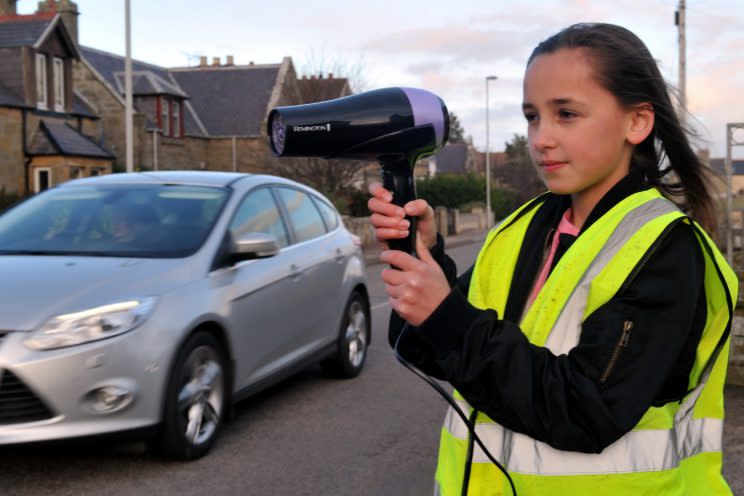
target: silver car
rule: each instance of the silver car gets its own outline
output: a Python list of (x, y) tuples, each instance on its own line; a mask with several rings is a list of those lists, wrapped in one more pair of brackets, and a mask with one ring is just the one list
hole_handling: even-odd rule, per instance
[(369, 307), (364, 263), (358, 239), (345, 229), (336, 210), (320, 193), (294, 182), (273, 176), (209, 172), (153, 172), (102, 176), (68, 182), (27, 200), (0, 217), (0, 445), (74, 437), (154, 427), (153, 445), (167, 456), (182, 459), (200, 458), (213, 444), (231, 404), (314, 362), (339, 377), (354, 377), (362, 371), (370, 339)]

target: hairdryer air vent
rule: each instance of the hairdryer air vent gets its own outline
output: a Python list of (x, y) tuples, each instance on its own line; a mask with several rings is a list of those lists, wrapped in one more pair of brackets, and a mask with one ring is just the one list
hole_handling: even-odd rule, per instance
[(271, 142), (275, 153), (279, 155), (283, 154), (286, 133), (284, 124), (282, 120), (281, 115), (277, 113), (272, 116), (271, 123)]

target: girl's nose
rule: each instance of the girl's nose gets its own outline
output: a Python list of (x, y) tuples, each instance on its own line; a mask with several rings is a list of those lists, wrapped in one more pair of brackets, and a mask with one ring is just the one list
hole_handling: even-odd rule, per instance
[(528, 136), (530, 142), (535, 149), (539, 151), (554, 148), (556, 145), (555, 135), (550, 128), (550, 126), (542, 123), (537, 123), (529, 128)]

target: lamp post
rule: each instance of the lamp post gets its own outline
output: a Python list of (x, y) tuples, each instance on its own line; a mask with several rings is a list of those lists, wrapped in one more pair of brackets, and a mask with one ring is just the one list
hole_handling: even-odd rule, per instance
[(131, 46), (131, 13), (130, 0), (125, 0), (125, 49), (126, 53), (125, 58), (125, 142), (126, 172), (133, 172), (134, 169), (133, 164), (133, 108), (132, 85), (132, 69)]
[(492, 214), (491, 203), (490, 178), (490, 162), (489, 139), (490, 135), (489, 126), (489, 81), (495, 81), (498, 76), (490, 75), (485, 77), (486, 103), (485, 107), (486, 111), (486, 143), (485, 147), (486, 163), (486, 192), (487, 214), (487, 227), (490, 231), (491, 225)]

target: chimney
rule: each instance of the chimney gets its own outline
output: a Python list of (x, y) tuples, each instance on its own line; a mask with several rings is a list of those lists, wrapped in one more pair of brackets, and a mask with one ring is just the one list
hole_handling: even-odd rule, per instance
[(0, 0), (0, 16), (13, 16), (17, 15), (17, 10), (16, 6), (17, 0)]
[[(76, 2), (69, 0), (40, 0), (37, 9), (37, 13), (55, 12), (61, 16), (61, 19), (68, 33), (77, 47), (78, 44), (78, 19), (79, 13)], [(7, 3), (9, 0), (2, 0), (3, 3)], [(16, 1), (10, 0), (12, 4)]]
[(208, 64), (208, 60), (207, 56), (200, 56), (199, 61), (199, 66), (202, 67), (206, 67)]
[(333, 73), (329, 73), (328, 75), (328, 79), (333, 79)]
[(231, 66), (235, 65), (234, 64), (234, 56), (232, 55), (227, 55), (226, 58), (226, 65)]
[(220, 57), (213, 57), (212, 65), (215, 66), (219, 66), (221, 65), (220, 61)]

